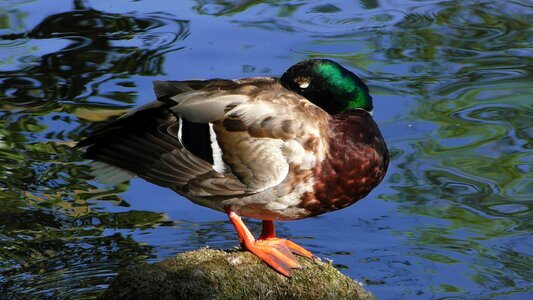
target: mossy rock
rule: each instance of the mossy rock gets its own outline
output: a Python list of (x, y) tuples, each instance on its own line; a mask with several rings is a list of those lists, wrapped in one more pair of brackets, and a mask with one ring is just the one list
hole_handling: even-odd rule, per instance
[(98, 299), (374, 299), (372, 295), (361, 287), (358, 283), (342, 274), (329, 263), (298, 257), (298, 261), (304, 268), (293, 270), (291, 278), (287, 278), (279, 274), (265, 264), (252, 254), (245, 251), (226, 251), (207, 249), (180, 253), (175, 258), (152, 264), (141, 264), (119, 274), (113, 281), (108, 289)]

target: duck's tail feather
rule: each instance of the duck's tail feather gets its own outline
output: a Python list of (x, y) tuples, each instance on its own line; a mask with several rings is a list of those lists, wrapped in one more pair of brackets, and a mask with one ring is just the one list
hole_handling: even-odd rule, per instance
[(120, 118), (97, 131), (87, 138), (79, 142), (76, 147), (86, 147), (83, 157), (94, 161), (94, 174), (101, 182), (115, 184), (127, 180), (136, 175), (158, 185), (172, 188), (184, 186), (191, 178), (212, 170), (211, 164), (196, 157), (186, 150), (179, 137), (180, 133), (180, 126), (179, 117), (164, 105), (157, 107), (150, 107), (146, 109), (137, 111), (126, 117)]

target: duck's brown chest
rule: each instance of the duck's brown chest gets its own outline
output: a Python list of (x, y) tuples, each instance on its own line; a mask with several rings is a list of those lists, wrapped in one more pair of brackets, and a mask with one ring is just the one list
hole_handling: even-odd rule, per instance
[(307, 211), (309, 215), (316, 215), (346, 207), (356, 202), (364, 197), (381, 182), (385, 175), (389, 161), (389, 153), (378, 127), (369, 114), (363, 111), (355, 111), (338, 116), (330, 122), (331, 132), (328, 153), (325, 159), (313, 169), (314, 184), (313, 191), (304, 193), (299, 206)]

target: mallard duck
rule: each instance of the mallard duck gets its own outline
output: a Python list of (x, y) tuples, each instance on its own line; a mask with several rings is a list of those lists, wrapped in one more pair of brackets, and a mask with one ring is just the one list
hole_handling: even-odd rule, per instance
[[(300, 267), (293, 253), (311, 258), (313, 254), (292, 241), (276, 237), (273, 221), (302, 219), (347, 207), (365, 196), (382, 181), (389, 163), (389, 154), (383, 138), (371, 114), (373, 106), (368, 87), (353, 73), (332, 60), (324, 59), (313, 59), (300, 62), (290, 67), (280, 78), (260, 77), (231, 80), (222, 79), (181, 81), (155, 81), (153, 84), (157, 101), (127, 113), (78, 143), (77, 147), (86, 147), (85, 157), (94, 161), (95, 174), (102, 182), (115, 184), (137, 176), (157, 185), (169, 188), (197, 204), (226, 213), (236, 230), (243, 248), (252, 252), (281, 274), (290, 277), (291, 269)], [(262, 232), (257, 240), (242, 221), (241, 216), (262, 220)]]

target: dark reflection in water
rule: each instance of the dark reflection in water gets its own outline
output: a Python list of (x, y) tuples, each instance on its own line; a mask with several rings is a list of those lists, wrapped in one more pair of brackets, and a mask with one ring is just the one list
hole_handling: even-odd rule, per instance
[[(150, 100), (150, 82), (155, 79), (183, 79), (193, 77), (231, 77), (279, 74), (287, 66), (309, 57), (329, 57), (349, 66), (367, 80), (376, 100), (375, 116), (391, 148), (393, 160), (386, 182), (364, 201), (354, 207), (318, 218), (280, 225), (280, 232), (290, 234), (319, 255), (334, 259), (336, 266), (351, 277), (366, 282), (379, 299), (531, 297), (533, 266), (531, 228), (533, 190), (531, 154), (533, 136), (532, 75), (533, 7), (528, 1), (398, 1), (332, 1), (326, 2), (278, 1), (184, 1), (161, 0), (121, 2), (58, 1), (55, 8), (47, 1), (0, 3), (0, 298), (95, 298), (118, 271), (137, 262), (162, 259), (175, 253), (208, 245), (225, 248), (236, 245), (235, 234), (223, 217), (186, 203), (183, 199), (139, 181), (108, 188), (92, 181), (89, 168), (71, 146), (100, 123), (115, 118), (127, 109)], [(259, 223), (251, 222), (252, 230), (259, 231)], [(147, 204), (146, 197), (161, 198)]]

